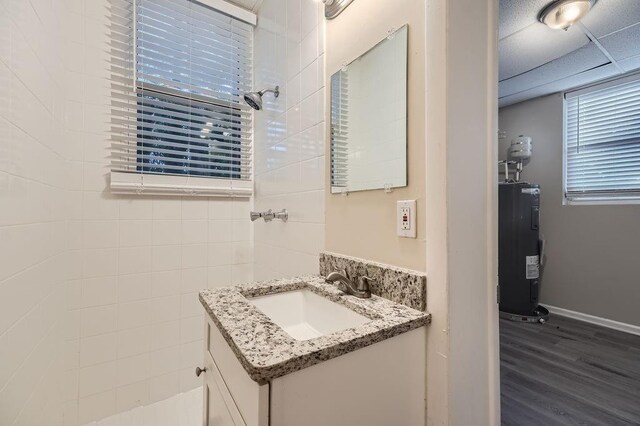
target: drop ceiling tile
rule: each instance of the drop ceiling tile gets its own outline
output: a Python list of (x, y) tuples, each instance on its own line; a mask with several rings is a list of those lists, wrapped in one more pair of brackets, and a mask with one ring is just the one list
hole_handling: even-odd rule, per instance
[[(616, 61), (632, 57), (640, 54), (640, 24), (636, 24), (632, 26), (604, 37), (598, 39), (602, 45), (611, 55)], [(639, 8), (640, 6), (640, 0), (638, 0)]]
[(612, 77), (620, 73), (613, 64), (608, 64), (603, 66), (593, 69), (547, 84), (508, 96), (503, 97), (499, 99), (499, 106), (500, 108), (530, 99), (555, 93), (565, 91), (601, 80)]
[(626, 71), (624, 72), (629, 72), (635, 70), (640, 69), (640, 55), (636, 56), (634, 56), (618, 62), (618, 64)]
[(509, 79), (504, 80), (499, 83), (499, 96), (502, 97), (511, 95), (563, 79), (599, 66), (609, 63), (608, 59), (594, 43), (589, 43), (573, 52), (545, 64), (532, 70)]
[(528, 71), (576, 50), (589, 43), (589, 38), (577, 27), (572, 27), (567, 31), (553, 30), (540, 23), (534, 23), (528, 27), (499, 41), (499, 79), (503, 80)]
[(502, 39), (537, 22), (537, 18), (541, 10), (553, 0), (501, 0), (499, 14), (499, 39)]
[(598, 38), (622, 29), (629, 26), (640, 22), (640, 1), (636, 0), (599, 0), (588, 14), (583, 18), (581, 22), (594, 36)]

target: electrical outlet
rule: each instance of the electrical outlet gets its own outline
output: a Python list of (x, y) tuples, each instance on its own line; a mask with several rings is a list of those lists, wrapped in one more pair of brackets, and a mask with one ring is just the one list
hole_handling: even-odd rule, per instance
[(402, 201), (397, 201), (397, 235), (406, 238), (416, 238), (416, 200), (404, 200)]
[(401, 229), (404, 230), (409, 230), (411, 229), (410, 222), (411, 213), (409, 208), (405, 207), (401, 207), (400, 211), (401, 215)]

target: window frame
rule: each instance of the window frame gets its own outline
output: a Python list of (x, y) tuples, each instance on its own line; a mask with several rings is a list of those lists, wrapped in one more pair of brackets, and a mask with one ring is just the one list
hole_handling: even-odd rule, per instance
[(584, 196), (576, 197), (568, 196), (567, 187), (568, 151), (568, 139), (567, 118), (568, 100), (584, 94), (590, 93), (607, 88), (635, 81), (640, 81), (640, 72), (633, 72), (618, 76), (568, 91), (562, 93), (563, 106), (562, 127), (563, 131), (562, 140), (562, 205), (631, 205), (640, 204), (640, 194), (636, 195), (625, 195), (622, 191), (616, 194)]
[[(202, 196), (213, 197), (251, 197), (253, 193), (253, 183), (254, 171), (252, 166), (249, 180), (233, 179), (183, 174), (160, 173), (146, 172), (141, 170), (137, 172), (110, 171), (110, 191), (115, 194)], [(222, 0), (188, 0), (206, 6), (226, 15), (255, 27), (257, 23), (257, 17), (254, 13)], [(139, 82), (137, 72), (137, 58), (136, 41), (137, 37), (136, 16), (137, 0), (131, 0), (133, 20), (131, 29), (132, 33), (133, 73), (131, 83), (131, 89), (133, 93), (145, 93), (139, 91), (145, 86), (152, 91), (165, 96), (173, 96), (161, 87), (156, 88), (153, 84)], [(205, 102), (216, 106), (216, 99)], [(253, 131), (254, 124), (252, 120), (251, 126)]]

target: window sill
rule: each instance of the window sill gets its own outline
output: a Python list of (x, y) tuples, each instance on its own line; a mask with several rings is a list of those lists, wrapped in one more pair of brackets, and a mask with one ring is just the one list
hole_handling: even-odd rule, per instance
[(640, 204), (640, 198), (585, 198), (578, 199), (571, 199), (563, 198), (563, 205), (571, 206), (590, 205), (636, 205)]
[(159, 175), (135, 173), (111, 172), (110, 177), (110, 189), (113, 194), (164, 195), (193, 196), (212, 197), (224, 197), (247, 198), (253, 195), (253, 181), (230, 180), (187, 176)]

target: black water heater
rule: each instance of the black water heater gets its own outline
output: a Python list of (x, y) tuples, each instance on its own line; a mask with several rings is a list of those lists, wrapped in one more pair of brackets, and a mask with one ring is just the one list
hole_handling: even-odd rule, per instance
[(538, 301), (540, 281), (540, 269), (542, 245), (540, 239), (540, 186), (523, 182), (506, 182), (499, 184), (499, 307), (502, 316), (511, 319), (527, 321), (539, 321), (542, 313), (548, 314), (544, 308), (538, 306)]

